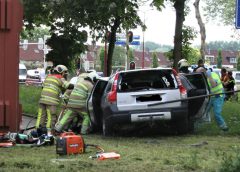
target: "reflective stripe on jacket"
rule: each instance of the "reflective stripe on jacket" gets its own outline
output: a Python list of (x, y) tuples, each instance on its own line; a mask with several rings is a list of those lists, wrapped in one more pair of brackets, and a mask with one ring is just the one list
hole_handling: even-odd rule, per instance
[(64, 90), (69, 86), (69, 82), (68, 82), (60, 75), (48, 75), (43, 84), (43, 88), (39, 102), (40, 103), (50, 105), (58, 105), (60, 101), (59, 99), (60, 99), (59, 97), (62, 91), (63, 90)]
[(85, 80), (82, 78), (78, 78), (77, 82), (74, 87), (73, 91), (72, 91), (68, 102), (67, 107), (74, 108), (85, 108), (86, 106), (86, 102), (89, 95), (90, 94), (93, 87), (93, 84), (89, 81)]
[[(211, 85), (209, 80), (208, 78), (208, 83), (210, 87), (210, 90), (212, 94), (223, 93), (224, 93), (224, 89), (220, 78), (215, 72), (211, 72), (211, 77), (212, 77), (215, 82), (216, 80), (217, 86), (213, 87)], [(220, 94), (220, 96), (224, 96), (221, 94)]]

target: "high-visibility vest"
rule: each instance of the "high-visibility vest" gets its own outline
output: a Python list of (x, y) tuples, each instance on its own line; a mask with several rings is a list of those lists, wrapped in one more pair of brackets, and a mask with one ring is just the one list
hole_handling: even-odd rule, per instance
[(46, 79), (45, 78), (43, 85), (43, 89), (40, 98), (39, 103), (50, 105), (58, 105), (60, 101), (60, 99), (59, 97), (62, 91), (63, 91), (69, 86), (69, 82), (66, 81), (61, 75), (57, 74), (52, 74), (54, 75), (48, 75)]
[(85, 108), (86, 106), (86, 102), (89, 95), (90, 94), (93, 87), (93, 85), (90, 81), (83, 79), (85, 78), (79, 77), (76, 84), (75, 84), (74, 88), (69, 97), (69, 101), (68, 102), (67, 107), (74, 108)]
[[(212, 94), (224, 93), (224, 89), (220, 78), (217, 73), (213, 72), (211, 72), (211, 76), (213, 79), (213, 80), (217, 82), (217, 86), (213, 87), (212, 86), (210, 83), (209, 78), (208, 80), (208, 84), (210, 87), (210, 91)], [(220, 96), (224, 96), (221, 94), (220, 94)]]

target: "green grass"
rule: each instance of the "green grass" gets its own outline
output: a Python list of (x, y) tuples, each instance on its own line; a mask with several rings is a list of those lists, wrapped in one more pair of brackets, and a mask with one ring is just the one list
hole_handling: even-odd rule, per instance
[[(96, 150), (92, 148), (87, 148), (86, 153), (77, 155), (61, 156), (57, 155), (55, 151), (55, 146), (42, 147), (36, 148), (16, 147), (5, 149), (0, 149), (0, 171), (52, 171), (130, 171), (134, 172), (141, 171), (208, 171), (218, 171), (221, 167), (225, 157), (234, 155), (237, 147), (239, 150), (239, 138), (222, 135), (214, 136), (207, 136), (203, 135), (199, 136), (190, 135), (174, 137), (172, 136), (165, 137), (161, 136), (140, 138), (133, 137), (129, 138), (118, 137), (112, 138), (104, 138), (99, 135), (89, 135), (84, 137), (85, 143), (97, 144), (104, 148), (105, 152), (114, 151), (120, 154), (121, 158), (118, 160), (110, 160), (100, 161), (96, 159), (89, 159), (89, 156), (95, 155)], [(208, 143), (201, 146), (191, 146), (204, 141)]]
[(20, 85), (19, 90), (19, 96), (20, 102), (22, 105), (22, 109), (23, 113), (36, 116), (35, 115), (37, 114), (38, 104), (38, 103), (40, 96), (42, 88), (38, 86), (30, 86)]
[[(240, 106), (238, 102), (226, 102), (223, 109), (223, 115), (230, 129), (227, 133), (220, 131), (212, 116), (212, 122), (199, 125), (195, 133), (190, 135), (176, 136), (163, 136), (159, 135), (144, 137), (114, 137), (106, 138), (98, 134), (94, 134), (83, 136), (85, 143), (92, 144), (96, 144), (102, 147), (106, 152), (115, 151), (121, 155), (120, 160), (109, 160), (101, 161), (94, 159), (89, 159), (89, 156), (95, 155), (96, 150), (92, 148), (87, 148), (86, 153), (77, 155), (63, 156), (57, 155), (55, 146), (50, 146), (34, 148), (22, 147), (17, 146), (6, 149), (0, 149), (0, 172), (5, 171), (54, 171), (87, 171), (85, 172), (94, 171), (129, 171), (133, 172), (144, 171), (159, 171), (164, 172), (175, 171), (179, 172), (192, 171), (202, 172), (203, 171), (211, 172), (220, 171), (233, 171), (234, 167), (236, 172), (239, 171), (237, 167), (240, 165), (240, 160), (236, 161), (240, 154), (240, 140), (239, 136), (240, 130)], [(38, 101), (37, 96), (40, 92), (39, 88), (25, 87), (25, 94), (29, 95), (21, 96), (23, 99), (36, 97), (30, 101), (24, 100), (21, 102), (28, 102), (35, 105), (30, 107), (36, 111), (37, 103), (32, 101)], [(27, 90), (30, 89), (35, 96), (31, 96), (30, 91)], [(27, 107), (24, 103), (22, 107)]]

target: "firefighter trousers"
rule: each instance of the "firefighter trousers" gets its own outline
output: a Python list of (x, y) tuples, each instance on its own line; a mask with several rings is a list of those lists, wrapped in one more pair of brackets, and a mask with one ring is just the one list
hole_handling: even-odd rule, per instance
[(60, 121), (56, 124), (55, 129), (58, 132), (62, 132), (63, 129), (69, 129), (72, 122), (72, 121), (77, 118), (80, 114), (83, 119), (82, 121), (81, 134), (87, 134), (90, 124), (90, 119), (85, 109), (69, 108), (67, 108), (64, 113), (64, 115)]
[(50, 130), (53, 129), (55, 125), (57, 117), (56, 116), (56, 106), (54, 105), (48, 105), (40, 103), (39, 106), (37, 119), (35, 127), (37, 128), (42, 127), (46, 127), (48, 131), (52, 131)]

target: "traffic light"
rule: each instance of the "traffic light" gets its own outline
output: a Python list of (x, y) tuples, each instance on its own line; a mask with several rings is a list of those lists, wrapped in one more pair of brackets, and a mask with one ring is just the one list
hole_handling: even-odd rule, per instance
[(135, 68), (135, 62), (133, 61), (131, 61), (129, 67), (130, 65), (130, 70), (134, 70)]
[(110, 42), (111, 34), (110, 30), (109, 32), (108, 30), (105, 35), (105, 40), (108, 42)]
[(130, 44), (133, 40), (133, 33), (134, 32), (130, 31), (128, 33), (128, 40)]

